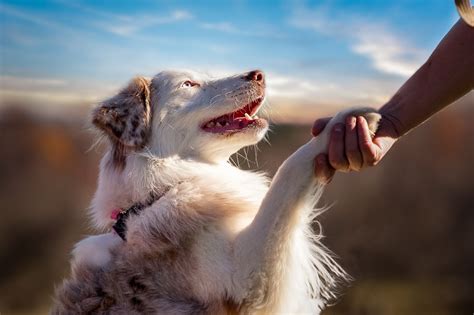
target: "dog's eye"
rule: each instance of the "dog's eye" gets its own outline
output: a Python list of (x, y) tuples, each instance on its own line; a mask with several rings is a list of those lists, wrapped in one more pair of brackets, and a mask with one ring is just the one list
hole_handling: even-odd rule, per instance
[(184, 82), (183, 82), (181, 86), (182, 87), (186, 88), (195, 87), (195, 86), (199, 87), (200, 85), (199, 83), (188, 80)]

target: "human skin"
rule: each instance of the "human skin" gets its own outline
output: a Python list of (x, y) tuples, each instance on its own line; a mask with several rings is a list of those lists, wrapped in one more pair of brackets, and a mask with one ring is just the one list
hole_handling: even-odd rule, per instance
[[(386, 104), (381, 107), (379, 112), (382, 116), (378, 130), (373, 138), (370, 133), (366, 121), (361, 117), (347, 117), (345, 124), (335, 125), (331, 132), (331, 136), (327, 155), (321, 154), (316, 157), (315, 175), (329, 182), (336, 170), (345, 172), (352, 171), (358, 171), (364, 168), (377, 165), (387, 153), (396, 141), (412, 129), (421, 124), (437, 112), (474, 89), (474, 27), (469, 26), (465, 21), (459, 20), (441, 41), (427, 61), (415, 72)], [(313, 135), (317, 136), (324, 128), (330, 118), (323, 118), (315, 121), (312, 130)]]

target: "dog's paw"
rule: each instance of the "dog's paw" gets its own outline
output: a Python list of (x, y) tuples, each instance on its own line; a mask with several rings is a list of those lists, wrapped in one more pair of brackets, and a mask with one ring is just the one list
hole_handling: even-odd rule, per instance
[(365, 108), (353, 108), (343, 111), (339, 113), (333, 118), (325, 129), (329, 132), (335, 124), (340, 123), (345, 123), (346, 118), (350, 116), (357, 117), (361, 116), (364, 117), (368, 124), (369, 130), (373, 136), (374, 136), (378, 128), (380, 120), (382, 116), (375, 109), (371, 108), (363, 107)]
[(308, 152), (307, 156), (313, 158), (317, 155), (321, 153), (327, 153), (329, 144), (331, 137), (331, 132), (336, 124), (341, 124), (345, 125), (346, 118), (350, 116), (357, 117), (364, 117), (368, 124), (369, 131), (373, 137), (377, 131), (381, 116), (375, 109), (369, 108), (352, 108), (340, 112), (333, 117), (328, 123), (320, 134), (309, 142), (309, 147), (306, 151)]
[(121, 244), (122, 240), (119, 236), (112, 233), (108, 233), (106, 234), (90, 236), (82, 240), (76, 244), (72, 253), (73, 257), (72, 265), (74, 270), (78, 265), (85, 265), (89, 267), (104, 267), (112, 258), (111, 250)]

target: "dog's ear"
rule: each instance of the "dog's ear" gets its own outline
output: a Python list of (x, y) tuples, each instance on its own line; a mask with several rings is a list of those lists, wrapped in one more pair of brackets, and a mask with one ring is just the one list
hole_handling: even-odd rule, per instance
[(136, 77), (123, 89), (115, 96), (103, 102), (94, 110), (92, 119), (94, 125), (105, 132), (111, 139), (113, 143), (125, 149), (135, 150), (143, 147), (146, 143), (150, 132), (151, 118), (150, 95), (150, 80), (142, 77)]

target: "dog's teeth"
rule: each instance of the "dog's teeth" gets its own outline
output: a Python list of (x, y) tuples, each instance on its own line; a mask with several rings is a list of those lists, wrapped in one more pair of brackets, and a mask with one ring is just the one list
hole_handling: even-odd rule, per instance
[(206, 126), (207, 128), (211, 128), (214, 127), (215, 123), (213, 122), (209, 122)]
[(226, 121), (225, 126), (229, 126), (230, 125), (228, 121), (227, 123)]
[(217, 122), (216, 125), (218, 127), (222, 127), (221, 123), (219, 122)]
[(254, 119), (258, 119), (260, 118), (256, 115), (254, 115), (253, 117)]
[(252, 117), (247, 113), (245, 113), (245, 117), (250, 120), (252, 120)]

